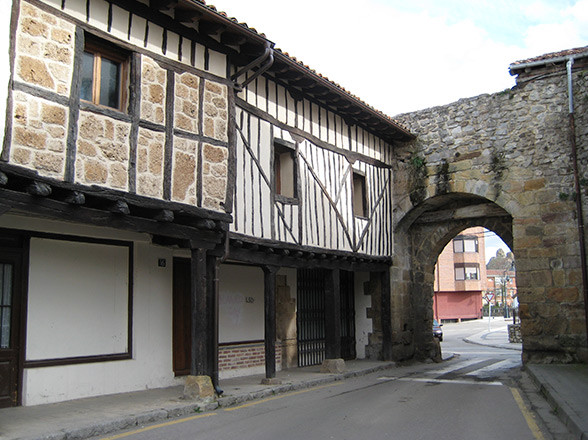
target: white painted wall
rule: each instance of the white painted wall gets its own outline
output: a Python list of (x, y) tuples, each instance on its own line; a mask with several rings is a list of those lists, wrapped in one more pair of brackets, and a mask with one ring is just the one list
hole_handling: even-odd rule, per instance
[(128, 319), (129, 247), (92, 243), (85, 243), (32, 237), (30, 243), (30, 255), (28, 293), (26, 361), (35, 360), (124, 353), (128, 350)]
[(258, 267), (226, 264), (220, 266), (219, 273), (219, 343), (264, 340), (264, 272)]
[[(176, 385), (178, 381), (174, 377), (172, 369), (172, 250), (151, 245), (146, 235), (130, 233), (103, 228), (98, 228), (10, 215), (0, 216), (0, 227), (33, 230), (94, 237), (129, 240), (134, 241), (133, 346), (132, 359), (128, 360), (25, 369), (23, 380), (23, 405), (33, 405), (67, 400), (98, 395), (132, 391)], [(167, 267), (158, 267), (159, 258), (166, 258)], [(77, 328), (72, 330), (73, 342), (77, 339), (76, 332), (86, 330)], [(68, 276), (67, 269), (62, 269), (55, 277)]]
[(368, 336), (373, 330), (372, 320), (367, 318), (367, 309), (371, 307), (371, 296), (365, 294), (364, 283), (369, 280), (369, 273), (365, 272), (355, 272), (355, 311), (356, 349), (356, 354), (358, 359), (364, 359), (366, 355), (365, 352), (365, 348), (368, 343)]

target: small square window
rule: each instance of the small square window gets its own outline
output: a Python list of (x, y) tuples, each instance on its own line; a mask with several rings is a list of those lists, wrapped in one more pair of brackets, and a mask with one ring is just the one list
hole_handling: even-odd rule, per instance
[(297, 199), (297, 167), (295, 149), (294, 145), (291, 146), (284, 141), (276, 141), (274, 144), (274, 163), (275, 193), (276, 195), (291, 199)]
[(82, 59), (81, 74), (81, 91), (80, 98), (93, 104), (113, 108), (117, 110), (124, 111), (126, 104), (128, 77), (128, 54), (107, 43), (102, 43), (92, 38), (87, 38)]
[(367, 213), (366, 185), (365, 176), (356, 172), (353, 172), (353, 198), (352, 202), (353, 206), (353, 212), (355, 216), (367, 218), (368, 214)]
[(472, 280), (480, 280), (479, 273), (479, 265), (473, 263), (471, 264), (456, 264), (454, 269), (455, 271), (455, 281)]

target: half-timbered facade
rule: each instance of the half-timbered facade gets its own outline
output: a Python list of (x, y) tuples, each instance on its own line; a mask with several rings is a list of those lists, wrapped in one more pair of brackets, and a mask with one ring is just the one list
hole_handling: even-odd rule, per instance
[(282, 52), (275, 50), (268, 39), (203, 3), (191, 0), (14, 0), (2, 5), (3, 31), (10, 47), (1, 62), (11, 67), (0, 88), (0, 102), (6, 103), (0, 164), (0, 406), (28, 405), (177, 384), (188, 374), (210, 376), (216, 386), (222, 377), (263, 372), (271, 380), (278, 368), (314, 364), (343, 357), (389, 357), (389, 268), (392, 238), (391, 148), (413, 136), (396, 123)]

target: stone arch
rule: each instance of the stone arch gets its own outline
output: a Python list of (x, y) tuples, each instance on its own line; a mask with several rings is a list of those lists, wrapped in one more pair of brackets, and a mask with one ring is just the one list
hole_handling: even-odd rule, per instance
[(431, 197), (406, 214), (396, 228), (392, 275), (392, 354), (395, 359), (415, 358), (421, 360), (435, 357), (437, 349), (431, 332), (433, 313), (434, 268), (437, 258), (447, 244), (461, 231), (470, 227), (481, 226), (493, 231), (502, 238), (516, 255), (516, 251), (513, 245), (513, 217), (504, 209), (497, 204), (481, 196), (463, 193), (453, 193)]

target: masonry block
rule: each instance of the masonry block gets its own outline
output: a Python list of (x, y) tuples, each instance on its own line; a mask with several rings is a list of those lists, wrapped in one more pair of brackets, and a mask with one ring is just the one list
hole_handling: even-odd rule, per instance
[(215, 392), (210, 376), (196, 376), (190, 375), (186, 377), (186, 380), (183, 393), (185, 398), (190, 399), (201, 399), (214, 398)]
[(340, 358), (336, 359), (325, 359), (321, 366), (321, 373), (330, 373), (339, 374), (345, 372), (346, 369), (344, 360)]

